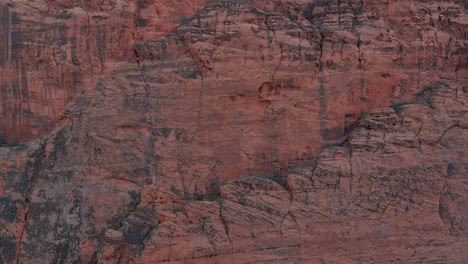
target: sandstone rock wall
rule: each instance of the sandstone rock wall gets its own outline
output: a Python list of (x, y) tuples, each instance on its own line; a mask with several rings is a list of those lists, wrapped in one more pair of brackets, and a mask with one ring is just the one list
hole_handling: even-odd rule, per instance
[[(158, 147), (162, 174), (192, 174), (198, 170), (207, 170), (216, 175), (213, 166), (223, 169), (226, 179), (286, 170), (290, 165), (307, 160), (320, 148), (341, 139), (352, 124), (363, 112), (409, 98), (426, 85), (441, 79), (466, 83), (467, 39), (466, 5), (459, 1), (435, 3), (428, 1), (264, 1), (168, 1), (14, 1), (2, 4), (2, 52), (0, 129), (5, 138), (22, 142), (44, 136), (63, 124), (65, 106), (81, 92), (94, 91), (104, 86), (104, 98), (94, 99), (121, 104), (122, 100), (131, 108), (147, 108), (147, 118), (152, 125), (152, 138), (156, 141), (161, 131), (183, 131), (201, 142), (193, 151), (187, 151), (184, 143), (177, 140)], [(109, 81), (113, 78), (126, 86), (134, 86), (134, 93), (116, 94)], [(175, 163), (187, 163), (178, 151), (191, 154), (193, 166), (181, 165), (186, 173), (173, 171)], [(118, 121), (120, 116), (108, 116)]]
[[(0, 149), (2, 194), (1, 207), (2, 242), (0, 256), (7, 264), (18, 260), (22, 263), (163, 263), (231, 263), (257, 263), (266, 261), (276, 263), (344, 263), (411, 262), (462, 263), (467, 261), (467, 164), (466, 153), (467, 146), (467, 87), (456, 84), (436, 83), (409, 102), (389, 108), (374, 109), (363, 116), (342, 144), (324, 148), (308, 162), (292, 168), (281, 175), (269, 177), (247, 177), (214, 186), (210, 197), (187, 197), (173, 186), (167, 185), (172, 179), (150, 174), (145, 168), (151, 149), (144, 148), (151, 137), (147, 129), (133, 130), (135, 148), (115, 134), (110, 138), (96, 138), (86, 134), (86, 129), (66, 126), (48, 138), (21, 147)], [(185, 185), (202, 183), (203, 178), (199, 177)]]
[[(67, 103), (83, 90), (94, 86), (94, 82), (104, 73), (111, 70), (113, 62), (120, 60), (130, 60), (133, 56), (133, 46), (136, 40), (141, 40), (146, 32), (138, 28), (145, 26), (152, 29), (147, 31), (155, 38), (173, 30), (182, 15), (191, 15), (201, 2), (193, 1), (180, 1), (177, 8), (172, 7), (171, 1), (118, 1), (36, 1), (4, 1), (0, 2), (2, 12), (0, 30), (2, 37), (0, 45), (1, 99), (0, 111), (2, 118), (0, 131), (7, 139), (25, 142), (47, 135), (55, 128)], [(156, 8), (163, 8), (163, 13), (155, 12)], [(150, 19), (155, 26), (150, 27)]]
[(468, 7), (464, 1), (178, 1), (151, 0), (127, 1), (0, 1), (0, 131), (7, 141), (18, 140), (22, 146), (0, 148), (0, 257), (6, 263), (154, 263), (162, 262), (227, 263), (233, 259), (240, 263), (324, 263), (421, 262), (462, 263), (467, 262), (466, 131), (466, 96), (468, 84)]

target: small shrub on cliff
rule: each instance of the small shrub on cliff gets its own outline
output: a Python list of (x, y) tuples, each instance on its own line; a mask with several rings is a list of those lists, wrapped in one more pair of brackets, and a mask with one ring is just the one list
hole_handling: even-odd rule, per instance
[(437, 82), (433, 84), (425, 86), (422, 90), (417, 93), (412, 101), (406, 101), (398, 102), (394, 103), (391, 107), (396, 111), (400, 110), (401, 107), (408, 104), (418, 104), (426, 106), (430, 108), (434, 108), (434, 107), (431, 102), (430, 97), (432, 96), (433, 92), (437, 90), (438, 89), (442, 89), (448, 85), (442, 82)]
[(402, 106), (407, 105), (412, 103), (413, 102), (405, 101), (400, 101), (402, 102), (397, 102), (393, 104), (392, 105), (391, 107), (396, 111), (398, 111)]
[(275, 174), (271, 175), (264, 175), (259, 177), (262, 178), (268, 179), (277, 183), (283, 187), (284, 189), (288, 190), (288, 188), (285, 177), (282, 175)]
[(424, 87), (423, 89), (416, 94), (417, 98), (419, 96), (421, 96), (434, 90), (438, 87), (435, 86), (438, 85), (437, 83), (433, 86), (429, 85)]
[(123, 218), (127, 218), (130, 214), (131, 212), (129, 207), (128, 206), (124, 206), (119, 212), (120, 216)]
[(141, 194), (137, 192), (133, 191), (130, 191), (130, 195), (132, 199), (132, 201), (128, 204), (123, 206), (119, 213), (122, 218), (127, 218), (132, 212), (136, 211), (138, 205), (140, 204), (141, 200)]
[(217, 201), (221, 206), (223, 202), (223, 201), (221, 197), (221, 189), (220, 187), (224, 186), (226, 183), (223, 181), (221, 181), (213, 180), (209, 185), (207, 188), (207, 195), (200, 199), (207, 199), (211, 201)]
[(149, 22), (148, 19), (141, 18), (137, 20), (136, 23), (138, 27), (143, 27), (147, 26)]
[(191, 21), (191, 19), (185, 16), (182, 16), (180, 23), (180, 25), (188, 25)]
[(214, 195), (210, 197), (211, 202), (212, 201), (216, 201), (220, 206), (222, 206), (224, 202), (220, 195)]
[(5, 143), (3, 136), (0, 134), (0, 145)]
[(415, 100), (411, 101), (403, 101), (394, 103), (391, 107), (396, 111), (398, 111), (400, 110), (402, 106), (410, 104), (418, 104), (423, 105), (428, 107), (433, 108), (433, 107), (429, 102), (425, 100), (420, 98), (416, 98)]
[(14, 147), (20, 145), (14, 140), (13, 140), (9, 142), (8, 145), (10, 147)]
[(223, 181), (219, 182), (215, 182), (214, 185), (215, 185), (214, 190), (212, 190), (210, 195), (209, 196), (209, 200), (212, 201), (216, 201), (222, 207), (224, 202), (221, 196), (221, 192), (220, 187), (226, 184)]

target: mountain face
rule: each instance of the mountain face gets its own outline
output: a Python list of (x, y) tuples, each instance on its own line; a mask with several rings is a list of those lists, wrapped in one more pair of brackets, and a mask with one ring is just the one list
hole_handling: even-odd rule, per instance
[(6, 142), (0, 148), (0, 263), (408, 263), (468, 263), (468, 98), (468, 5), (466, 1), (388, 0), (261, 0), (137, 0), (0, 0), (0, 139)]

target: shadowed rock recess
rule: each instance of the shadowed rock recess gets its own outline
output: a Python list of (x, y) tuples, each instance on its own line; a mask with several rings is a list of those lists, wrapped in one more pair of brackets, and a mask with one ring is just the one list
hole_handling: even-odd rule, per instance
[(465, 0), (439, 1), (417, 0), (134, 0), (0, 0), (0, 263), (391, 263), (468, 263), (468, 4)]

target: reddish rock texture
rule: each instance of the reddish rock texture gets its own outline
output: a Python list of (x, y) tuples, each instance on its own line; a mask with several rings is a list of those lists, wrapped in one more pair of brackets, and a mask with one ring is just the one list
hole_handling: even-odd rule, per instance
[[(437, 83), (424, 90), (412, 101), (389, 108), (374, 109), (362, 117), (341, 145), (324, 148), (308, 162), (293, 168), (281, 175), (261, 178), (248, 177), (215, 186), (207, 200), (200, 196), (190, 198), (174, 186), (166, 187), (173, 179), (150, 175), (147, 142), (151, 137), (147, 129), (127, 128), (109, 139), (85, 134), (86, 126), (66, 126), (48, 138), (15, 148), (2, 148), (0, 152), (2, 187), (1, 213), (2, 233), (1, 257), (8, 264), (20, 259), (20, 263), (147, 263), (233, 263), (262, 263), (383, 263), (387, 262), (462, 263), (467, 262), (467, 159), (467, 87), (455, 84)], [(201, 175), (185, 182), (187, 189), (205, 180)]]
[[(0, 0), (0, 116), (0, 129), (7, 140), (30, 141), (19, 147), (0, 147), (0, 257), (6, 263), (232, 263), (367, 263), (384, 262), (467, 263), (467, 175), (466, 94), (468, 90), (468, 7), (464, 1), (154, 1), (10, 1)], [(269, 177), (246, 177), (273, 174)]]
[[(385, 3), (368, 1), (220, 1), (147, 1), (16, 1), (2, 4), (2, 32), (4, 36), (1, 49), (2, 78), (1, 131), (7, 140), (23, 141), (38, 138), (60, 126), (66, 104), (80, 92), (109, 101), (111, 96), (114, 103), (143, 110), (151, 127), (152, 138), (156, 140), (162, 129), (167, 137), (174, 131), (185, 131), (197, 142), (188, 144), (177, 140), (156, 146), (161, 165), (159, 173), (165, 176), (176, 173), (183, 177), (201, 170), (216, 174), (215, 168), (222, 170), (225, 179), (284, 170), (307, 159), (320, 148), (342, 138), (349, 127), (363, 112), (409, 98), (423, 87), (441, 78), (466, 83), (467, 36), (466, 6), (461, 2), (389, 1)], [(177, 163), (184, 172), (173, 172)], [(180, 155), (189, 155), (191, 160), (186, 162)], [(110, 117), (114, 114), (105, 109)]]
[(177, 6), (171, 1), (114, 1), (110, 0), (78, 1), (63, 0), (59, 1), (29, 1), (23, 0), (7, 1), (1, 0), (0, 5), (1, 14), (0, 35), (0, 75), (1, 98), (0, 113), (2, 119), (0, 131), (7, 139), (21, 141), (36, 139), (50, 133), (55, 127), (67, 103), (79, 92), (94, 85), (103, 73), (111, 71), (114, 62), (120, 60), (130, 60), (133, 56), (134, 43), (147, 37), (156, 38), (174, 30), (182, 16), (191, 16), (205, 2), (201, 1), (177, 1)]

